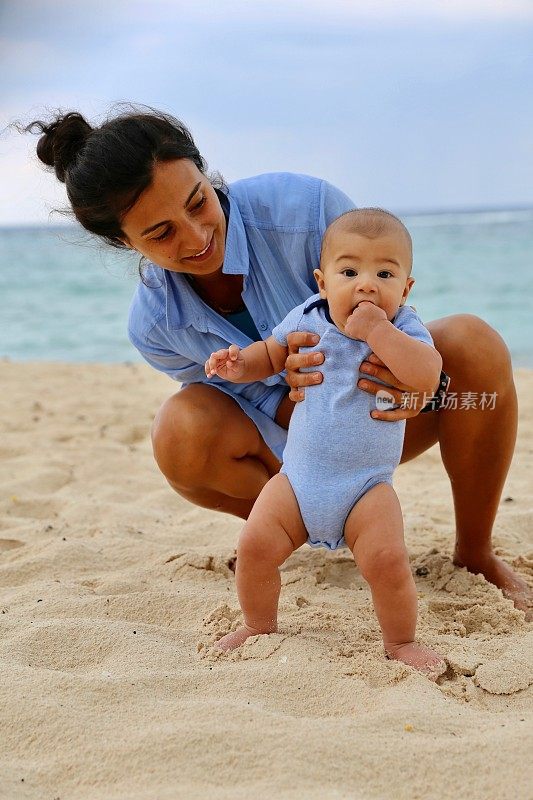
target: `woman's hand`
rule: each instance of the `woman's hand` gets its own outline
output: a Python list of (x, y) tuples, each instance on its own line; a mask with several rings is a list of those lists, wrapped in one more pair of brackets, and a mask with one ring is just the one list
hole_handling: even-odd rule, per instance
[(288, 334), (287, 339), (289, 354), (286, 360), (285, 367), (287, 373), (286, 380), (291, 389), (289, 397), (293, 402), (298, 402), (304, 399), (304, 387), (321, 383), (323, 378), (322, 372), (300, 372), (300, 368), (317, 366), (323, 363), (325, 357), (321, 352), (299, 353), (299, 347), (311, 347), (317, 344), (320, 340), (319, 336), (306, 332), (298, 331)]
[[(371, 354), (366, 361), (362, 362), (360, 370), (363, 374), (358, 383), (359, 388), (375, 396), (379, 390), (385, 390), (393, 397), (396, 404), (405, 403), (405, 407), (391, 410), (380, 410), (376, 408), (371, 414), (372, 418), (387, 421), (395, 421), (407, 419), (417, 416), (429, 398), (424, 398), (424, 394), (398, 381), (398, 380), (375, 354)], [(371, 380), (375, 377), (389, 385), (385, 387)]]

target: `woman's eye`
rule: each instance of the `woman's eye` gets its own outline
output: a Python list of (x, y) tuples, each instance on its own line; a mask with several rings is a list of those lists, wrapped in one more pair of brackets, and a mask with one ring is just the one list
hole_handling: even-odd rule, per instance
[(205, 203), (205, 201), (206, 199), (204, 195), (199, 201), (199, 202), (194, 205), (191, 209), (193, 211), (199, 210)]
[(151, 241), (161, 241), (165, 239), (168, 235), (170, 232), (170, 228), (168, 228), (163, 231), (163, 233), (158, 236), (151, 239)]
[[(155, 242), (159, 242), (164, 240), (170, 235), (172, 231), (171, 226), (162, 232), (159, 236), (154, 237), (149, 241)], [(193, 206), (189, 207), (189, 212), (194, 212), (202, 208), (206, 201), (206, 197), (204, 196)]]

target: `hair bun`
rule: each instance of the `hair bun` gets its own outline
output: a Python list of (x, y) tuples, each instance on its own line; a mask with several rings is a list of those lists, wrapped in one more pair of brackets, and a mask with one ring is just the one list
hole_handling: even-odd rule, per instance
[(61, 182), (65, 182), (65, 172), (72, 164), (92, 129), (83, 116), (76, 112), (69, 112), (59, 116), (49, 124), (41, 121), (34, 121), (25, 129), (34, 133), (35, 127), (43, 133), (37, 144), (37, 155), (41, 162), (54, 168), (57, 177)]

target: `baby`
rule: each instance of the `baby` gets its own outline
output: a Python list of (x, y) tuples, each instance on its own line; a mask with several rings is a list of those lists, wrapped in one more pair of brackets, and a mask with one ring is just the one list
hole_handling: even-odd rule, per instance
[(266, 341), (258, 341), (241, 350), (235, 345), (212, 354), (205, 366), (207, 378), (217, 375), (232, 382), (260, 381), (283, 370), (288, 353), (287, 334), (300, 329), (320, 335), (320, 342), (305, 352), (319, 350), (324, 353), (323, 382), (307, 391), (304, 401), (296, 405), (291, 418), (281, 472), (270, 479), (259, 496), (241, 534), (237, 551), (236, 584), (244, 619), (243, 626), (223, 637), (216, 646), (227, 651), (240, 645), (250, 636), (277, 631), (277, 612), (281, 583), (279, 567), (303, 543), (332, 550), (345, 545), (351, 550), (363, 577), (368, 581), (382, 633), (386, 657), (404, 662), (434, 678), (446, 668), (438, 653), (415, 642), (417, 596), (403, 537), (403, 519), (391, 478), (402, 454), (405, 421), (383, 423), (370, 417), (375, 398), (357, 387), (360, 365), (373, 351), (401, 383), (431, 396), (439, 381), (442, 362), (429, 333), (411, 307), (404, 305), (415, 279), (411, 278), (412, 244), (408, 231), (395, 216), (379, 209), (360, 209), (343, 214), (327, 228), (322, 245), (320, 268), (313, 271), (320, 292), (290, 312)]

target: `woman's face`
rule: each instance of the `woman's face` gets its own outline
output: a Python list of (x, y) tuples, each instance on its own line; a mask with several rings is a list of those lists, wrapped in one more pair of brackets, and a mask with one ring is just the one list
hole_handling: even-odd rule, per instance
[(159, 162), (154, 166), (152, 183), (140, 196), (135, 204), (122, 219), (122, 228), (127, 238), (125, 244), (139, 252), (152, 262), (165, 269), (198, 277), (213, 276), (222, 269), (225, 247), (226, 221), (218, 197), (206, 176), (188, 159), (178, 159), (168, 162)]

